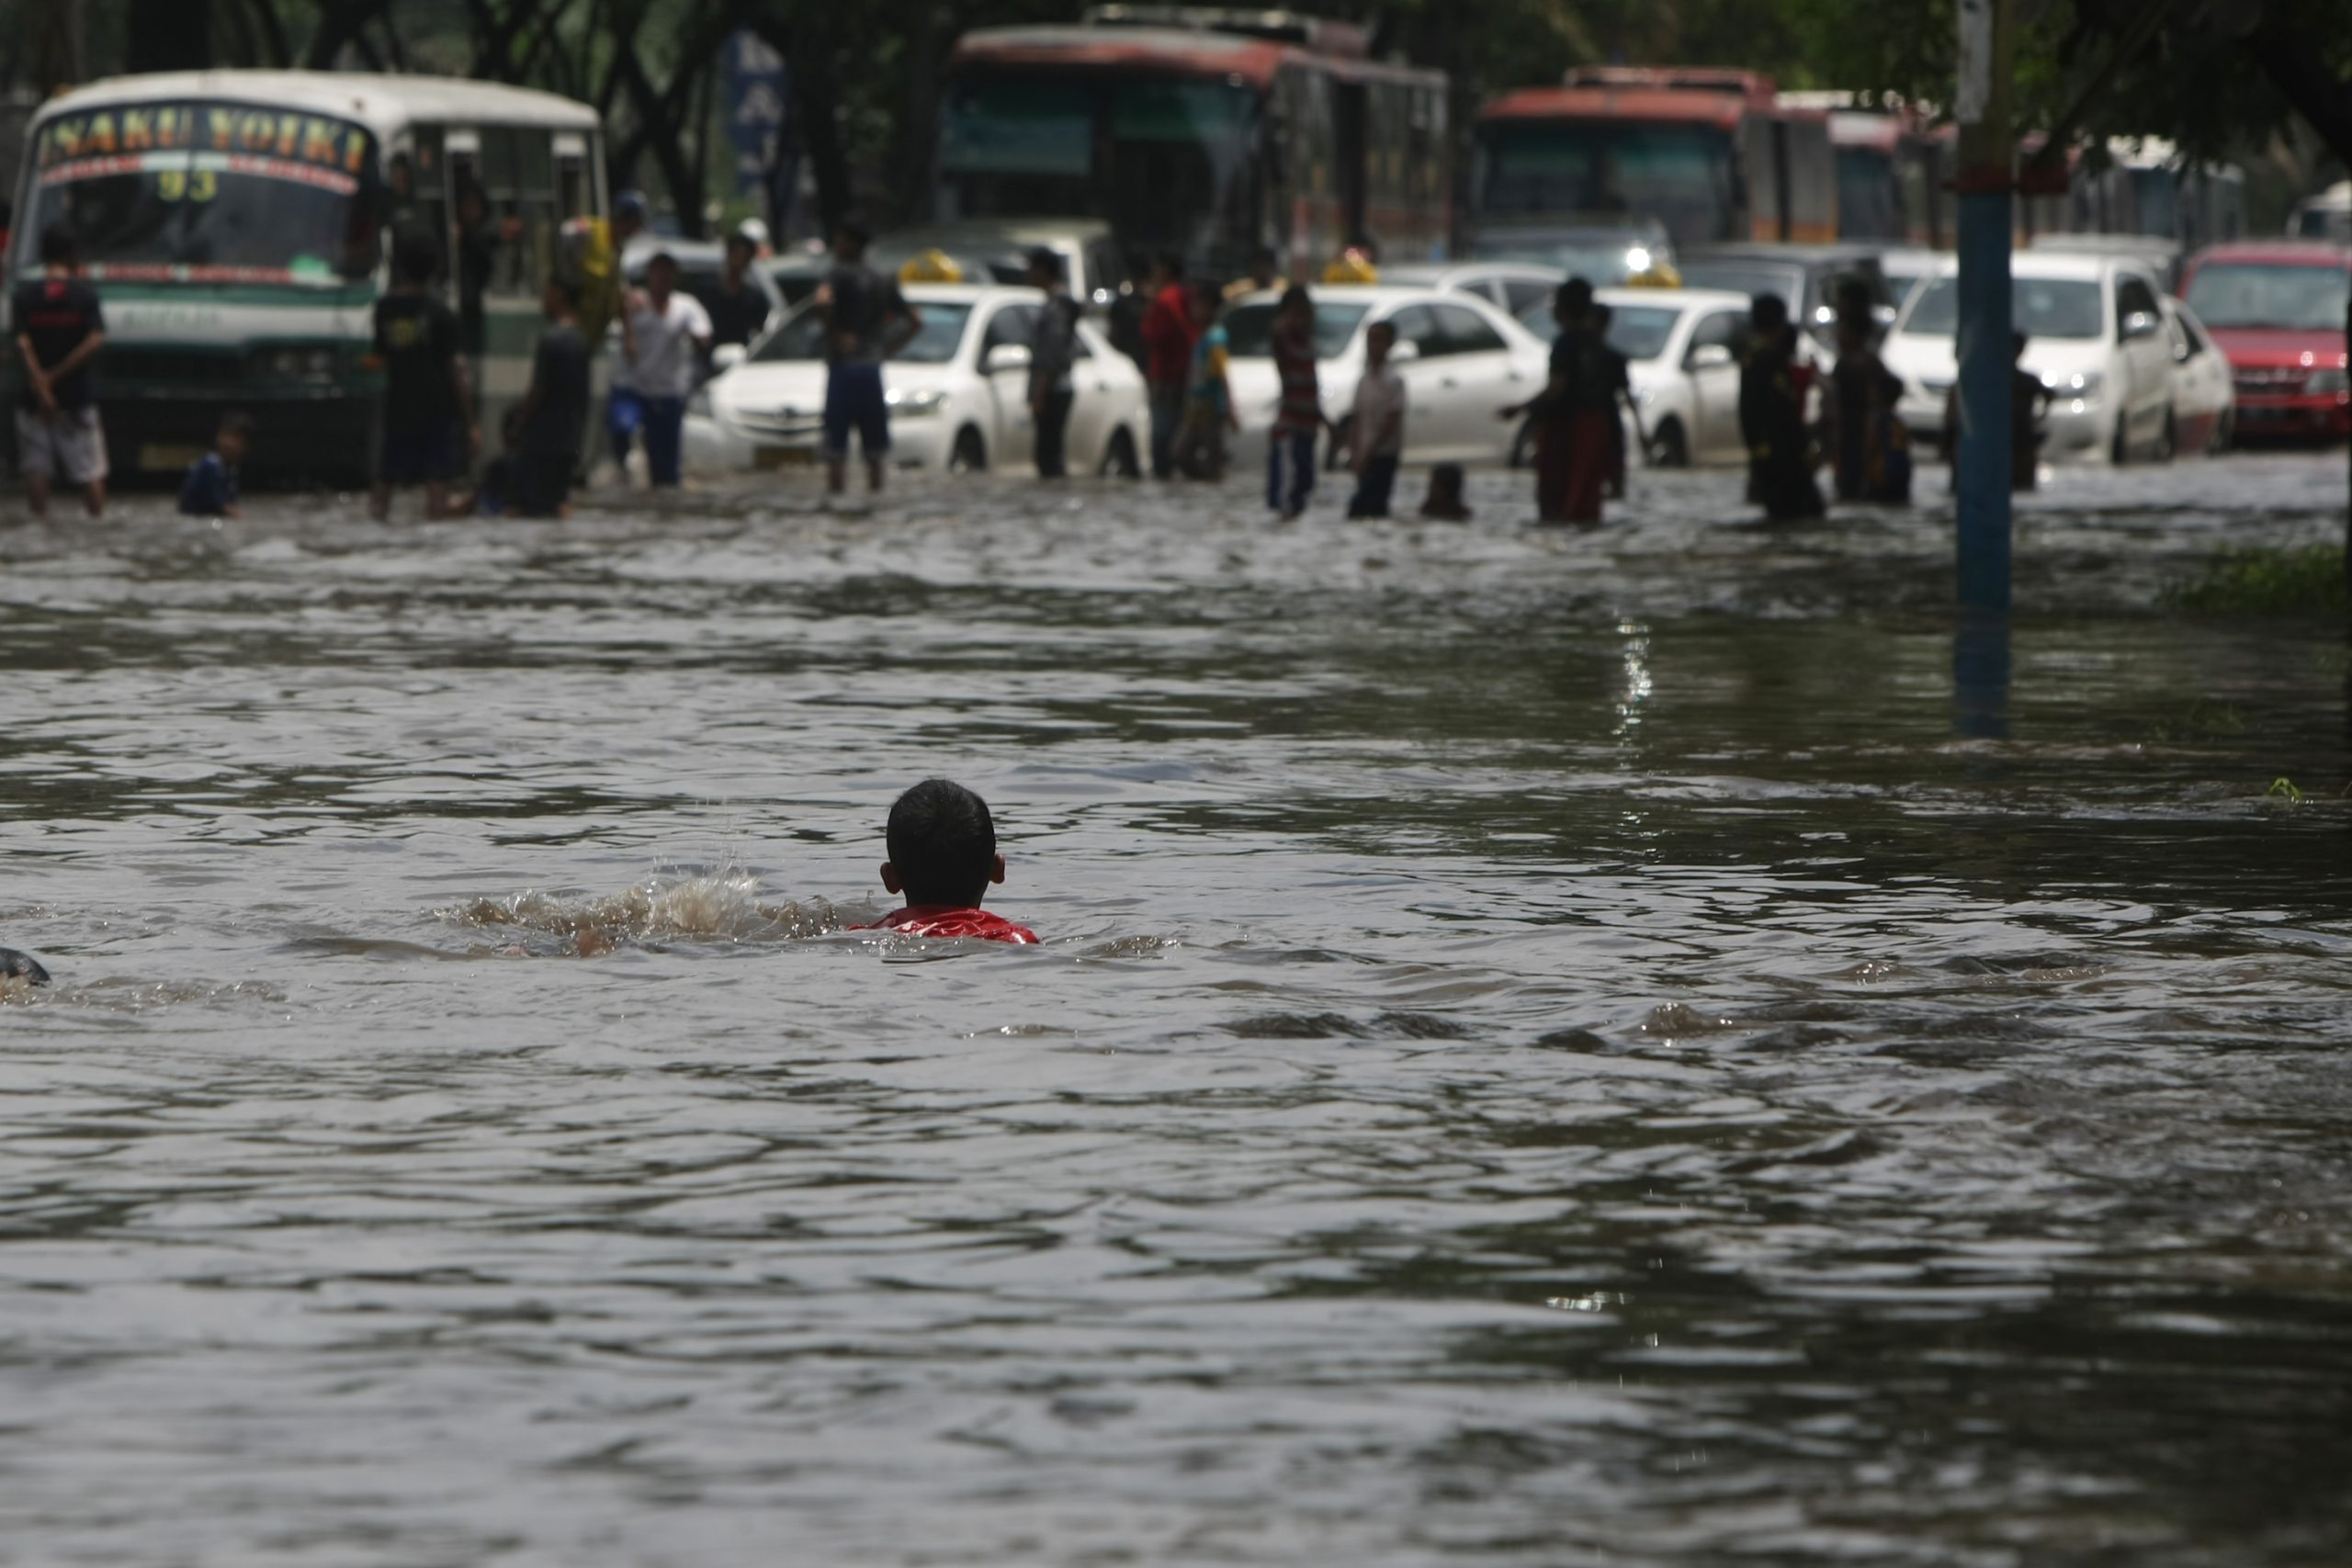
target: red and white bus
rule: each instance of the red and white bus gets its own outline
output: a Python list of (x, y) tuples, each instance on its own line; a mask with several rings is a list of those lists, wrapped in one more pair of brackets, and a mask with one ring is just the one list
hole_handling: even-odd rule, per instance
[(1587, 67), (1569, 71), (1561, 87), (1520, 89), (1487, 104), (1479, 113), (1467, 203), (1473, 231), (1656, 219), (1679, 250), (1724, 242), (1822, 243), (1838, 237), (1837, 175), (1826, 112), (1781, 104), (1771, 79), (1747, 72), (1692, 67)]
[(1391, 258), (1440, 255), (1452, 225), (1445, 75), (1371, 59), (1363, 28), (1284, 14), (1130, 5), (1095, 6), (1079, 26), (986, 28), (964, 35), (954, 51), (940, 118), (932, 200), (935, 220), (1100, 217), (1130, 256), (1166, 249), (1208, 273), (1238, 273), (1259, 245), (1272, 245), (1295, 276), (1310, 276), (1349, 244), (1369, 237)]
[(1955, 240), (1951, 197), (1944, 188), (1953, 174), (1946, 142), (1939, 140), (1926, 116), (1901, 105), (1868, 106), (1850, 92), (1811, 91), (1782, 93), (1779, 101), (1788, 107), (1827, 112), (1836, 168), (1838, 228), (1841, 239), (1878, 241), (1930, 249), (1949, 249)]

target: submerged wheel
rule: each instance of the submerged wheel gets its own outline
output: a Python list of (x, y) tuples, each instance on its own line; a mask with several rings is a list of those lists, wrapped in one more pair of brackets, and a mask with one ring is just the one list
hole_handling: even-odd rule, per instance
[(2208, 446), (2209, 454), (2215, 456), (2222, 455), (2231, 449), (2234, 434), (2233, 415), (2226, 412), (2216, 419)]
[(1510, 468), (1516, 469), (1531, 467), (1534, 460), (1534, 422), (1532, 416), (1522, 420), (1515, 434), (1508, 460)]
[(1668, 419), (1654, 433), (1653, 443), (1656, 453), (1654, 466), (1660, 468), (1679, 468), (1690, 466), (1688, 439), (1679, 421)]
[(1141, 467), (1135, 439), (1131, 431), (1123, 426), (1114, 433), (1099, 469), (1101, 476), (1133, 479), (1140, 478)]
[(2159, 439), (2159, 443), (2153, 456), (2154, 460), (2160, 463), (2170, 462), (2177, 454), (2177, 429), (2174, 415), (2168, 412), (2165, 416)]
[(2120, 468), (2126, 465), (2131, 458), (2127, 436), (2128, 422), (2124, 412), (2119, 410), (2117, 416), (2111, 443), (2110, 457), (2113, 466)]
[(949, 472), (959, 473), (985, 471), (988, 466), (987, 447), (984, 439), (977, 428), (967, 424), (956, 435), (948, 462)]

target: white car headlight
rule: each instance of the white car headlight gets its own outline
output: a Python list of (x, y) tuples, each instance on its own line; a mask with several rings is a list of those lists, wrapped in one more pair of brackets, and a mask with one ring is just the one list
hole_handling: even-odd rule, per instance
[(935, 415), (947, 400), (947, 393), (937, 388), (904, 390), (892, 389), (886, 394), (885, 401), (893, 414), (899, 417), (922, 417)]
[(2102, 374), (2096, 372), (2053, 375), (2043, 378), (2043, 384), (2055, 396), (2086, 400), (2097, 399), (2104, 383)]

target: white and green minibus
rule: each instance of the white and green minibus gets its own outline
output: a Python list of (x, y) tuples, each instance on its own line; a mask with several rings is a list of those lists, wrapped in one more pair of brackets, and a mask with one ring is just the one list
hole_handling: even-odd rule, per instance
[[(381, 376), (371, 356), (371, 307), (388, 280), (391, 233), (432, 234), (444, 259), (440, 287), (459, 306), (458, 198), (478, 186), (489, 209), (475, 253), (481, 325), (479, 383), (486, 443), (495, 450), (499, 415), (525, 389), (539, 322), (539, 286), (557, 258), (563, 223), (605, 212), (600, 122), (591, 107), (556, 96), (481, 82), (401, 76), (266, 71), (217, 71), (119, 77), (70, 91), (43, 105), (28, 128), (8, 265), (16, 281), (39, 274), (40, 235), (60, 222), (74, 234), (86, 276), (101, 296), (108, 337), (97, 380), (112, 468), (120, 476), (175, 474), (204, 451), (225, 408), (247, 411), (256, 426), (250, 472), (266, 479), (345, 482), (364, 478), (371, 463)], [(9, 354), (0, 378), (14, 399), (17, 355)]]

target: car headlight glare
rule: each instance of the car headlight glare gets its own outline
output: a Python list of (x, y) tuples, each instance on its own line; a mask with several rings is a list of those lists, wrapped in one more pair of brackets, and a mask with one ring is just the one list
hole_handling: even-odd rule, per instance
[(2043, 384), (2054, 396), (2080, 400), (2097, 399), (2101, 389), (2103, 378), (2099, 372), (2068, 374), (2053, 374), (2043, 378)]
[(923, 417), (935, 415), (946, 400), (947, 393), (938, 389), (904, 389), (887, 392), (885, 401), (894, 414), (900, 417)]

